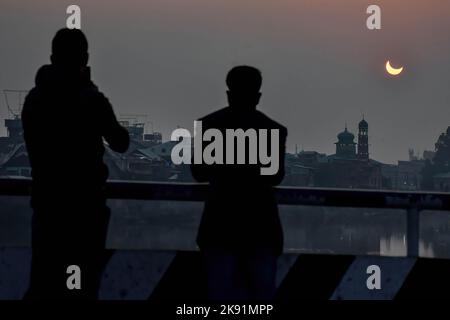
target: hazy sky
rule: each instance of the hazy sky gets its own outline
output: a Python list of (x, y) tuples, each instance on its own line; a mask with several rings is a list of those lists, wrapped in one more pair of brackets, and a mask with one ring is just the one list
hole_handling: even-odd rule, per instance
[[(162, 132), (166, 141), (177, 125), (192, 129), (194, 119), (226, 105), (224, 80), (227, 70), (238, 63), (259, 66), (264, 76), (263, 93), (260, 109), (289, 128), (288, 150), (293, 152), (295, 144), (307, 150), (334, 153), (337, 134), (347, 125), (355, 135), (362, 112), (369, 124), (371, 158), (391, 163), (407, 158), (408, 148), (413, 147), (417, 150), (432, 149), (437, 138), (450, 124), (450, 3), (439, 0), (379, 0), (375, 1), (353, 0), (184, 0), (118, 1), (44, 1), (0, 0), (0, 89), (31, 89), (38, 66), (48, 63), (51, 39), (56, 31), (65, 25), (68, 4), (78, 4), (82, 11), (82, 28), (89, 40), (93, 79), (110, 99), (118, 114), (147, 114), (155, 129)], [(379, 4), (382, 9), (382, 31), (369, 31), (366, 27), (366, 9), (369, 4)], [(405, 65), (404, 75), (394, 79), (385, 75), (384, 62), (390, 58), (396, 66)], [(0, 103), (0, 117), (3, 122), (7, 112), (3, 97)]]

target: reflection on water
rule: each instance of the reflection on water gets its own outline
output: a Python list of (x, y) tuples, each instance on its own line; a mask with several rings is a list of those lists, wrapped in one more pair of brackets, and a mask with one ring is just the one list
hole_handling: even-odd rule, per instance
[(434, 251), (433, 246), (431, 243), (427, 243), (421, 240), (419, 243), (419, 252), (421, 257), (433, 258), (436, 257)]
[[(380, 248), (379, 253), (384, 256), (392, 256), (396, 257), (401, 256), (405, 256), (407, 253), (407, 242), (406, 235), (405, 234), (401, 235), (393, 235), (387, 238), (380, 238)], [(419, 255), (422, 257), (432, 258), (436, 257), (432, 243), (425, 242), (422, 238), (419, 242)]]
[[(406, 228), (406, 211), (389, 209), (344, 208), (294, 206), (280, 205), (280, 214), (284, 230), (285, 248), (286, 252), (336, 254), (402, 256), (406, 255), (407, 249), (405, 232)], [(195, 239), (202, 212), (203, 204), (198, 202), (149, 201), (112, 200), (108, 202), (112, 210), (112, 217), (108, 238), (108, 246), (121, 249), (193, 250), (197, 249)], [(0, 197), (0, 246), (29, 246), (31, 213), (27, 197)], [(432, 257), (450, 258), (450, 212), (423, 212), (421, 214), (421, 223), (419, 251), (421, 256)], [(254, 228), (258, 227), (257, 220)]]
[(390, 256), (405, 256), (407, 252), (407, 244), (406, 237), (404, 234), (403, 236), (399, 235), (390, 235), (392, 236), (386, 238), (382, 237), (380, 240), (380, 247), (379, 252), (381, 255)]

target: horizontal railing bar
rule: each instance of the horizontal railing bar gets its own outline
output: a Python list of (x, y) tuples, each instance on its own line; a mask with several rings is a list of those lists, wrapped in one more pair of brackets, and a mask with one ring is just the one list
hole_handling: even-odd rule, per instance
[[(409, 209), (413, 207), (422, 210), (450, 210), (450, 193), (424, 192), (388, 191), (374, 190), (317, 188), (294, 187), (276, 187), (279, 204), (294, 205), (339, 207), (353, 207)], [(106, 194), (109, 199), (161, 200), (190, 201), (204, 201), (206, 197), (208, 184), (188, 183), (146, 182), (112, 180), (107, 182)], [(25, 178), (0, 178), (0, 196), (29, 196), (31, 192), (31, 179)]]

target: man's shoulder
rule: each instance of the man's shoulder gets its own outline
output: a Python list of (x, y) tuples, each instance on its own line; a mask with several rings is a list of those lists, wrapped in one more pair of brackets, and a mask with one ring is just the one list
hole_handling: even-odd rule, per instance
[[(206, 127), (216, 126), (221, 127), (222, 124), (227, 123), (236, 116), (236, 115), (230, 107), (224, 107), (205, 116), (197, 120), (202, 122), (203, 126)], [(278, 129), (282, 136), (287, 136), (288, 131), (286, 127), (274, 120), (269, 117), (261, 111), (256, 110), (254, 119), (256, 119), (256, 123), (252, 122), (262, 128)]]
[(228, 113), (229, 109), (228, 107), (224, 107), (198, 119), (198, 121), (202, 121), (204, 123), (209, 123), (221, 120), (227, 117), (228, 117), (229, 111)]
[(92, 110), (98, 110), (96, 111), (100, 112), (105, 109), (104, 108), (104, 107), (108, 107), (110, 104), (109, 100), (103, 92), (98, 89), (95, 85), (88, 85), (90, 86), (86, 86), (81, 90), (80, 94), (81, 94), (82, 103), (88, 105), (96, 107)]
[(287, 129), (287, 128), (278, 122), (274, 120), (262, 112), (258, 110), (256, 111), (258, 119), (258, 120), (263, 126), (274, 129), (278, 129), (283, 135), (287, 135), (288, 130)]
[(81, 87), (81, 94), (83, 94), (89, 97), (90, 98), (102, 99), (106, 99), (106, 97), (93, 82), (90, 81), (86, 83)]
[(39, 90), (35, 87), (28, 92), (25, 98), (22, 110), (22, 116), (25, 112), (25, 114), (31, 111), (38, 100), (39, 98)]

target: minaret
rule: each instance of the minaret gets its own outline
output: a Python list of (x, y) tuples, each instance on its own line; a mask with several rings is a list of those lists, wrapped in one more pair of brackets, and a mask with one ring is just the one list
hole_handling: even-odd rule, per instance
[(358, 158), (360, 159), (367, 160), (369, 159), (369, 155), (368, 134), (368, 125), (367, 120), (366, 122), (363, 115), (363, 119), (362, 119), (359, 124), (358, 143)]

